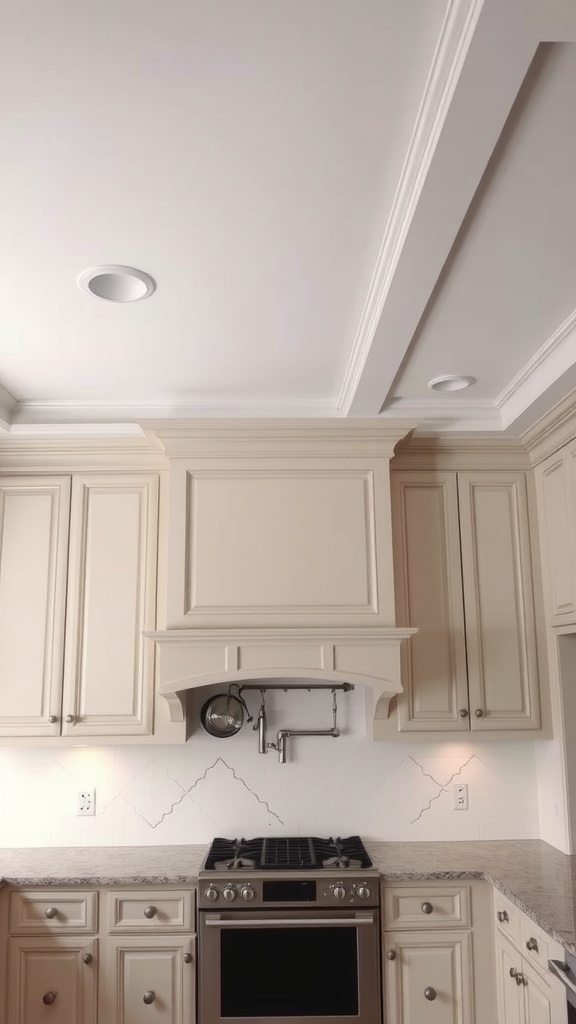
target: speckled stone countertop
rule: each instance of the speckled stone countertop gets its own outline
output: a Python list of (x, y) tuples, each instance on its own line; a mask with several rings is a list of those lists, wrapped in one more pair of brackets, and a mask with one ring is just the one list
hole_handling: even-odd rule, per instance
[[(384, 881), (403, 881), (473, 879), (486, 880), (510, 899), (555, 939), (576, 954), (576, 856), (568, 856), (539, 840), (521, 841), (416, 842), (394, 843), (365, 842), (370, 854)], [(0, 882), (17, 886), (71, 886), (195, 884), (207, 846), (178, 846), (17, 849), (0, 849)]]

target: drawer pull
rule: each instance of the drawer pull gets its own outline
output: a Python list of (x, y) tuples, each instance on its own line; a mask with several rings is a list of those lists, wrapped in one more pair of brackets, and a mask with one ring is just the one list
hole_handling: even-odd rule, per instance
[(46, 1005), (52, 1005), (55, 1001), (58, 994), (54, 991), (50, 991), (45, 993), (43, 997), (43, 1003)]
[(48, 907), (45, 911), (45, 917), (50, 920), (55, 918), (56, 917), (58, 913), (57, 908), (53, 907)]
[(424, 995), (427, 1000), (433, 1001), (437, 998), (437, 994), (436, 990), (432, 987), (427, 987), (424, 991)]
[(143, 1002), (148, 1005), (152, 1004), (155, 1000), (156, 996), (154, 991), (148, 991), (144, 993)]
[(144, 908), (144, 916), (148, 919), (154, 918), (157, 914), (157, 908), (152, 905)]
[(85, 953), (82, 957), (83, 963), (88, 964), (92, 963), (93, 959), (93, 955), (90, 953)]
[(388, 960), (392, 961), (396, 959), (396, 954), (395, 950), (389, 950), (386, 955)]
[(507, 922), (509, 922), (509, 918), (508, 914), (506, 910), (502, 910), (504, 911), (498, 911), (497, 914), (497, 918), (500, 923)]
[(529, 951), (533, 951), (538, 952), (538, 943), (535, 937), (530, 937), (526, 943), (526, 947)]
[(433, 907), (431, 903), (429, 902), (424, 902), (421, 906), (421, 911), (425, 914), (430, 915), (433, 911)]
[(189, 964), (193, 961), (193, 959), (192, 954), (189, 953), (185, 953), (183, 959), (184, 959), (184, 963)]

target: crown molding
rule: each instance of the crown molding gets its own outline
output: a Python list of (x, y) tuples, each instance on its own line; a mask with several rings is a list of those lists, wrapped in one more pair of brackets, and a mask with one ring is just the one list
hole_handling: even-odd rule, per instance
[(15, 398), (4, 386), (0, 384), (0, 433), (9, 430), (15, 410), (18, 404)]
[(503, 430), (511, 425), (550, 387), (573, 366), (576, 343), (576, 310), (574, 310), (553, 333), (528, 362), (523, 367), (495, 399), (495, 405), (501, 412)]
[(140, 429), (139, 436), (130, 438), (108, 437), (31, 437), (13, 438), (0, 436), (0, 471), (23, 474), (27, 473), (101, 471), (111, 473), (124, 470), (159, 471), (168, 468), (168, 461), (161, 445), (155, 435), (143, 433)]
[(503, 428), (500, 412), (490, 400), (447, 398), (438, 397), (427, 399), (392, 399), (380, 413), (380, 418), (385, 419), (389, 416), (407, 415), (419, 420), (418, 433), (432, 433), (501, 432)]
[(376, 332), (387, 296), (398, 265), (407, 234), (421, 195), (425, 180), (452, 101), (468, 49), (485, 0), (449, 0), (436, 49), (397, 188), (349, 359), (337, 404), (338, 410), (348, 414)]
[(531, 461), (535, 465), (542, 461), (576, 437), (576, 389), (550, 410), (533, 425), (521, 435), (521, 440), (530, 454)]
[(391, 469), (416, 469), (493, 470), (526, 470), (531, 464), (528, 452), (520, 440), (499, 435), (486, 434), (468, 435), (467, 434), (426, 436), (413, 434), (398, 444), (391, 465)]

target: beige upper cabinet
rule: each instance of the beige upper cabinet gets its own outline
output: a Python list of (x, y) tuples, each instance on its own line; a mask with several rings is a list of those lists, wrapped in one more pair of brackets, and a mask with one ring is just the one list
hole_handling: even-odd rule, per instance
[(405, 646), (403, 670), (404, 694), (398, 698), (398, 731), (478, 731), (534, 729), (540, 726), (537, 658), (526, 483), (524, 471), (477, 471), (473, 472), (397, 470), (391, 473), (398, 625), (418, 626), (419, 631)]
[(153, 650), (141, 633), (155, 626), (158, 512), (158, 477), (153, 474), (120, 473), (107, 475), (95, 474), (66, 477), (16, 477), (0, 479), (0, 641), (4, 650), (0, 670), (0, 733), (3, 737), (148, 735), (151, 731), (153, 696)]
[(546, 618), (549, 625), (556, 626), (576, 623), (576, 442), (571, 442), (535, 468), (539, 514), (545, 593)]

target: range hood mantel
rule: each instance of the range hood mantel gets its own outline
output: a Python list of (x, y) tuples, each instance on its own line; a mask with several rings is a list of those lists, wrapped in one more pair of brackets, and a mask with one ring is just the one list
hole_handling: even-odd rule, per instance
[(185, 691), (200, 686), (262, 680), (304, 680), (364, 685), (368, 698), (369, 734), (378, 738), (378, 722), (386, 719), (391, 698), (401, 691), (400, 643), (415, 631), (395, 627), (389, 464), (397, 443), (416, 426), (415, 421), (359, 420), (344, 421), (204, 421), (153, 430), (170, 460), (168, 551), (164, 629), (147, 635), (157, 645), (160, 693), (167, 699), (173, 721), (184, 718)]
[(366, 718), (367, 734), (374, 739), (380, 738), (380, 724), (387, 720), (391, 698), (402, 691), (400, 672), (400, 644), (414, 633), (415, 629), (390, 628), (377, 630), (344, 630), (328, 632), (319, 630), (275, 630), (273, 638), (268, 630), (247, 630), (234, 634), (227, 630), (172, 630), (145, 634), (158, 646), (160, 681), (159, 692), (168, 702), (172, 721), (183, 721), (186, 713), (186, 692), (194, 688), (221, 683), (227, 686), (231, 683), (305, 680), (311, 683), (351, 683), (366, 687)]

